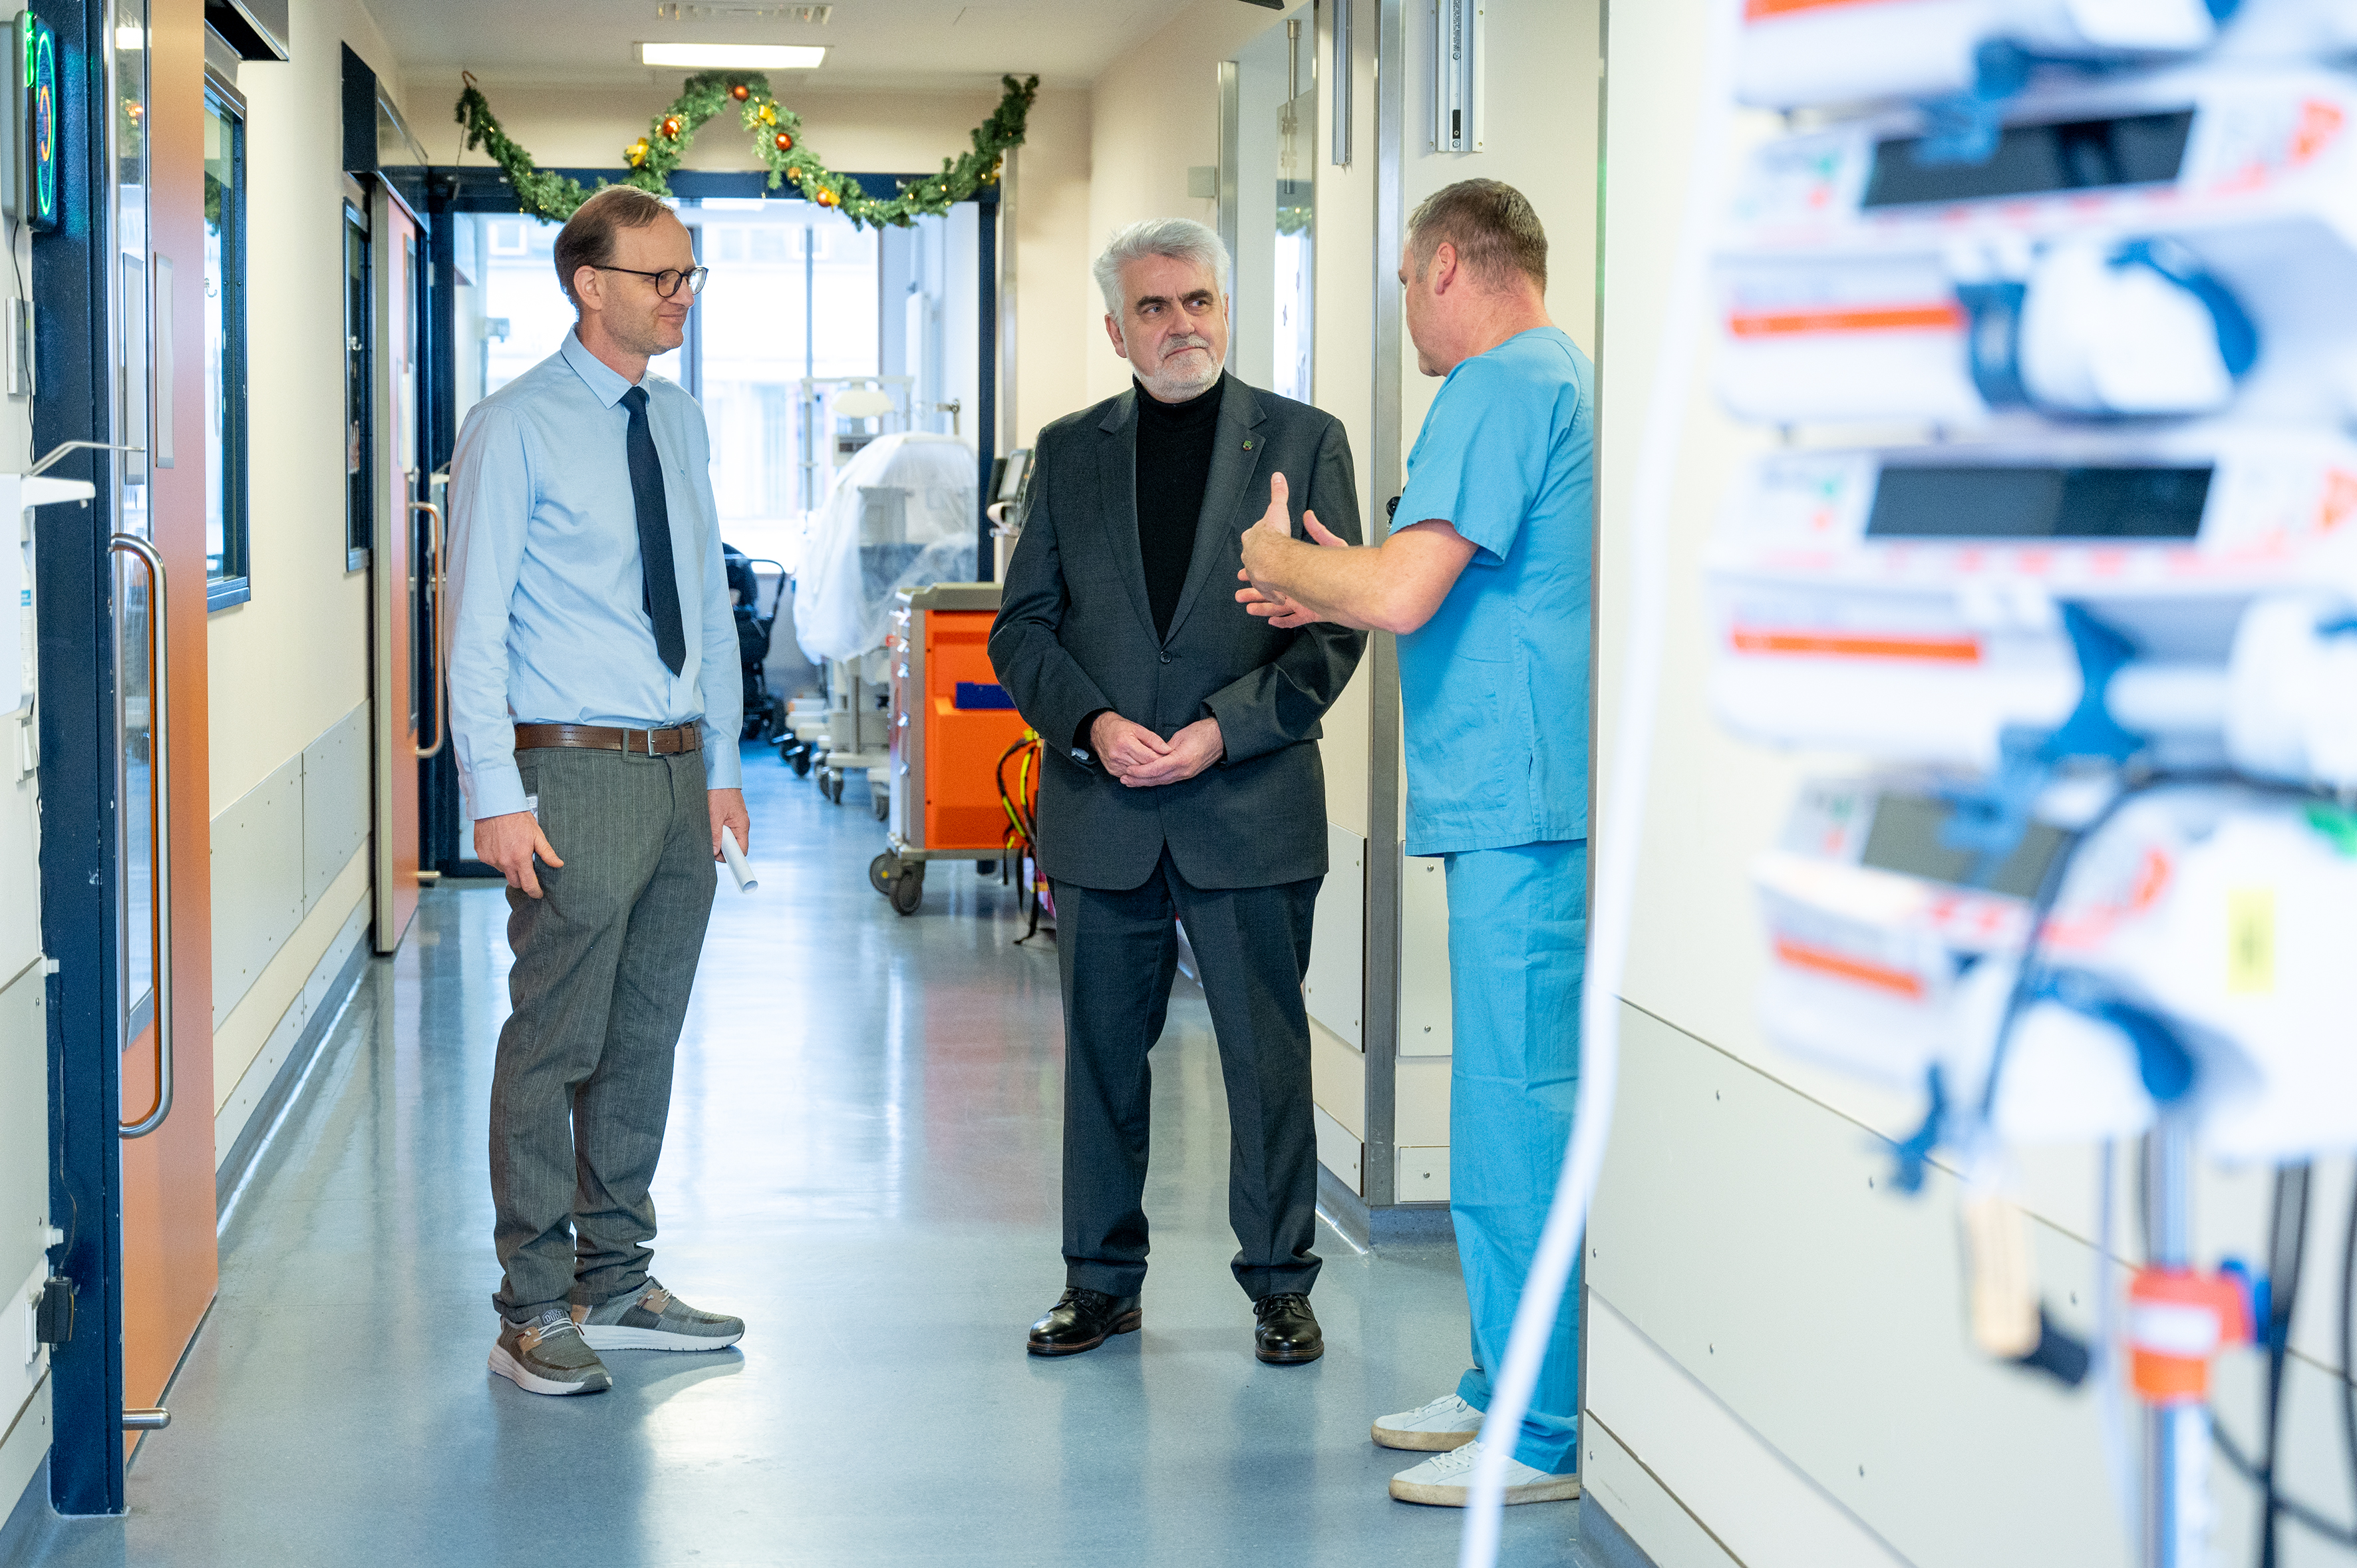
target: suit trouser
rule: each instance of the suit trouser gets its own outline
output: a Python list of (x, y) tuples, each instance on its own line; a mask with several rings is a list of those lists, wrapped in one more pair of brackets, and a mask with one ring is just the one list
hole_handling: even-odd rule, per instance
[(517, 754), (525, 791), (537, 797), (541, 827), (565, 866), (536, 866), (543, 899), (509, 889), (511, 1012), (499, 1040), (491, 1095), (490, 1157), (497, 1252), (505, 1273), (494, 1305), (512, 1322), (574, 1302), (596, 1305), (643, 1283), (657, 1221), (650, 1192), (667, 1123), (673, 1061), (715, 892), (705, 768), (699, 752), (654, 757), (540, 747)]
[[(1520, 1295), (1544, 1226), (1572, 1128), (1579, 1066), (1579, 1027), (1586, 939), (1587, 843), (1571, 841), (1455, 854), (1446, 857), (1453, 1027), (1450, 1121), (1451, 1211), (1469, 1300), (1473, 1366), (1459, 1381), (1458, 1397), (1486, 1412), (1492, 1373), (1501, 1367)], [(1566, 1293), (1513, 1457), (1549, 1475), (1577, 1471), (1579, 1275), (1576, 1271)]]
[(1147, 1224), (1142, 1203), (1148, 1160), (1151, 1072), (1147, 1054), (1162, 1034), (1178, 958), (1177, 921), (1183, 922), (1199, 967), (1220, 1051), (1231, 1123), (1230, 1219), (1240, 1246), (1231, 1269), (1249, 1297), (1310, 1290), (1322, 1262), (1313, 1251), (1317, 1186), (1308, 1031), (1300, 989), (1308, 957), (1318, 877), (1269, 887), (1199, 889), (1181, 877), (1166, 851), (1153, 876), (1135, 890), (1109, 892), (1058, 882), (1054, 888), (1066, 1030), (1063, 1167), (1064, 1251), (1068, 1285), (1124, 1296), (1138, 1294), (1146, 1271)]

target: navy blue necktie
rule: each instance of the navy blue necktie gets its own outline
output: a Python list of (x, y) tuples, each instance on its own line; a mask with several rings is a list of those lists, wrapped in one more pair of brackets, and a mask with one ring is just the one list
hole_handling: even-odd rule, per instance
[(647, 393), (643, 387), (631, 387), (620, 400), (629, 409), (627, 451), (642, 562), (644, 606), (651, 618), (658, 655), (675, 676), (683, 670), (684, 639), (662, 467), (646, 413)]

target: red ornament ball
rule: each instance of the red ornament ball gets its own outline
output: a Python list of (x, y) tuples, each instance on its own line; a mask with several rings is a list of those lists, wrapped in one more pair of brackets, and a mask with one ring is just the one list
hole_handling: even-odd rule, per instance
[(791, 151), (794, 145), (793, 137), (786, 132), (779, 132), (774, 138), (775, 145), (780, 152)]
[(665, 137), (676, 137), (681, 132), (681, 121), (675, 117), (666, 117), (661, 122), (660, 132)]
[(749, 88), (744, 84), (738, 83), (731, 87), (729, 91), (731, 97), (736, 101), (741, 102), (747, 101), (749, 97)]

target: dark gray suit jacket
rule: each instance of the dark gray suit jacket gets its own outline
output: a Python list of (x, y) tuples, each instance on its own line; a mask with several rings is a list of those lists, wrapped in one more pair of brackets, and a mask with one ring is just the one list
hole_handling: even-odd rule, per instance
[[(1272, 473), (1286, 475), (1296, 538), (1305, 508), (1353, 545), (1361, 537), (1351, 460), (1340, 422), (1315, 408), (1230, 380), (1223, 397), (1189, 575), (1165, 638), (1157, 639), (1148, 606), (1135, 504), (1135, 389), (1047, 426), (1039, 435), (1026, 520), (1010, 564), (988, 650), (999, 679), (1045, 743), (1039, 815), (1039, 861), (1049, 877), (1103, 891), (1136, 888), (1153, 875), (1166, 845), (1186, 881), (1208, 889), (1275, 886), (1323, 875), (1328, 864), (1324, 783), (1317, 746), (1322, 715), (1341, 693), (1363, 650), (1364, 635), (1326, 624), (1278, 631), (1235, 602), (1242, 534), (1267, 508)], [(1205, 715), (1218, 718), (1226, 749), (1222, 762), (1178, 784), (1132, 789), (1073, 750), (1074, 732), (1088, 714), (1107, 707), (1166, 737)]]

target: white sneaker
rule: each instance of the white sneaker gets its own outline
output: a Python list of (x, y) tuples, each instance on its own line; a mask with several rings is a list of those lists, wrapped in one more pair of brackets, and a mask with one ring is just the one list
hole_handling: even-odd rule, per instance
[(1372, 1437), (1377, 1444), (1394, 1449), (1418, 1451), (1449, 1451), (1474, 1440), (1483, 1421), (1483, 1413), (1452, 1392), (1416, 1409), (1379, 1418), (1372, 1426)]
[[(1394, 1476), (1389, 1485), (1390, 1497), (1402, 1501), (1448, 1507), (1466, 1507), (1475, 1467), (1482, 1451), (1478, 1440), (1438, 1455)], [(1508, 1505), (1578, 1498), (1582, 1485), (1577, 1475), (1549, 1475), (1509, 1457), (1503, 1500)]]

